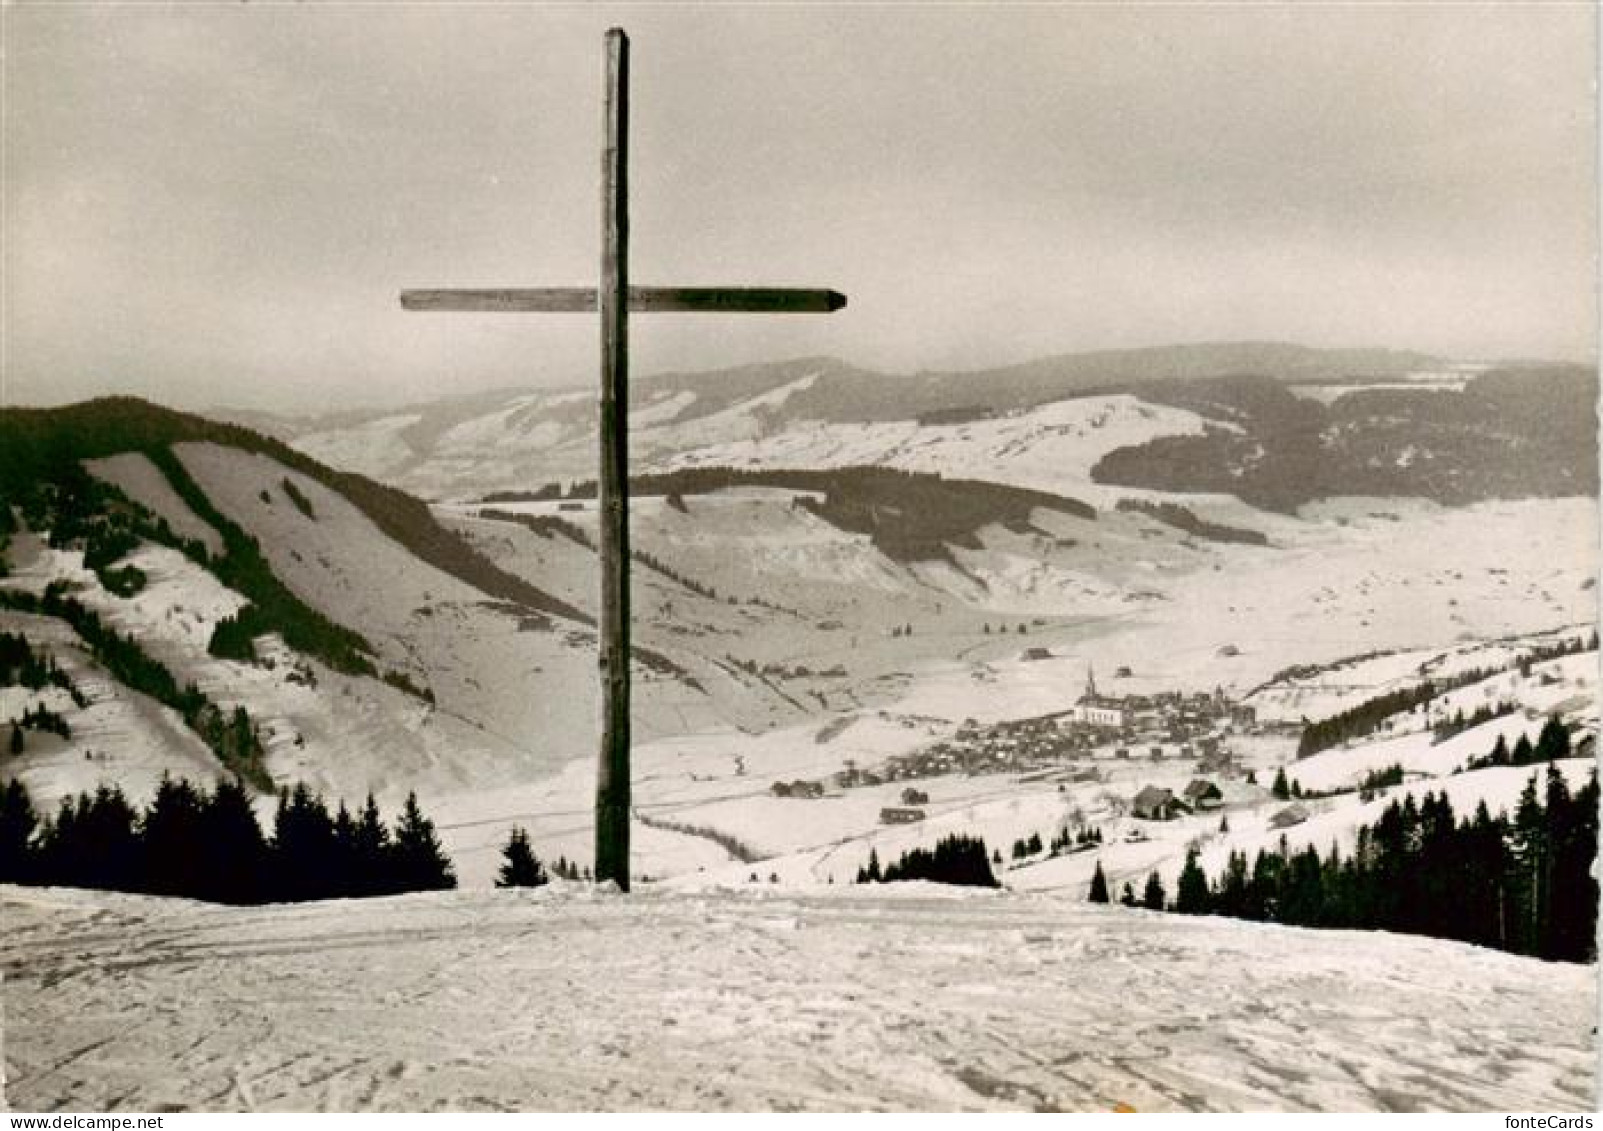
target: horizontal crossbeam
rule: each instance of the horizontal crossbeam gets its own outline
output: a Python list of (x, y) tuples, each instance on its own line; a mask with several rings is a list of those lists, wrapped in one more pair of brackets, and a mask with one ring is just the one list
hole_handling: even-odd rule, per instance
[[(830, 313), (846, 306), (846, 296), (833, 290), (746, 287), (629, 287), (627, 308), (632, 312), (723, 312)], [(597, 291), (591, 287), (549, 288), (450, 289), (402, 290), (401, 305), (408, 311), (594, 313), (597, 309)]]

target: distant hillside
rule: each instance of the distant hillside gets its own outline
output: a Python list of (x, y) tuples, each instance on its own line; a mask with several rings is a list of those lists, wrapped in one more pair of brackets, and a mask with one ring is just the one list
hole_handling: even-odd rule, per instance
[[(742, 486), (774, 487), (823, 495), (818, 502), (802, 495), (793, 502), (843, 531), (868, 535), (873, 545), (894, 562), (949, 561), (951, 546), (981, 549), (977, 534), (985, 526), (1000, 525), (1019, 531), (1031, 529), (1031, 514), (1038, 508), (1086, 520), (1096, 519), (1096, 509), (1077, 500), (1043, 492), (985, 482), (874, 467), (849, 467), (826, 470), (763, 469), (759, 470), (707, 467), (630, 478), (630, 491), (642, 495), (696, 495)], [(595, 498), (594, 481), (573, 485), (566, 498)]]
[[(0, 411), (0, 629), (59, 660), (66, 687), (0, 688), (0, 726), (14, 719), (31, 731), (0, 752), (0, 776), (21, 778), (44, 804), (112, 780), (145, 797), (164, 773), (216, 778), (237, 774), (262, 791), (288, 781), (306, 781), (355, 805), (369, 790), (392, 802), (409, 791), (539, 778), (591, 747), (595, 663), (593, 621), (569, 589), (554, 597), (542, 569), (521, 576), (489, 558), (410, 495), (323, 464), (247, 429), (122, 398), (56, 409)], [(638, 734), (682, 726), (713, 713), (698, 681), (659, 651), (636, 647)]]
[(1278, 380), (1339, 379), (1393, 375), (1444, 366), (1443, 360), (1419, 353), (1383, 350), (1323, 350), (1286, 343), (1241, 342), (1169, 346), (1070, 354), (990, 370), (924, 373), (913, 377), (861, 381), (851, 372), (830, 373), (798, 395), (788, 407), (797, 414), (830, 421), (903, 419), (940, 413), (1000, 414), (1092, 392), (1139, 391), (1149, 382), (1197, 379), (1238, 374), (1259, 375)]
[(1597, 372), (1577, 367), (1494, 370), (1470, 380), (1462, 391), (1395, 388), (1360, 389), (1328, 403), (1298, 396), (1279, 383), (1265, 378), (1155, 382), (1142, 390), (1146, 399), (1196, 412), (1220, 424), (1194, 436), (1163, 436), (1107, 454), (1091, 472), (1098, 483), (1182, 492), (1222, 492), (1269, 510), (1288, 511), (1313, 500), (1335, 496), (1424, 497), (1449, 506), (1497, 498), (1597, 495)]
[(406, 493), (351, 472), (335, 470), (273, 438), (236, 424), (221, 423), (128, 397), (112, 397), (52, 409), (0, 409), (0, 504), (19, 502), (22, 494), (38, 482), (60, 478), (83, 461), (129, 452), (151, 453), (159, 464), (170, 464), (170, 446), (184, 442), (211, 442), (265, 456), (302, 473), (348, 499), (381, 530), (425, 562), (492, 596), (561, 617), (590, 624), (588, 615), (489, 563), (454, 533), (439, 524), (424, 503)]
[[(1596, 478), (1579, 465), (1590, 458), (1587, 413), (1575, 413), (1589, 371), (1573, 366), (1521, 362), (1496, 372), (1415, 352), (1369, 349), (1325, 350), (1284, 343), (1247, 341), (1075, 354), (989, 370), (898, 375), (869, 372), (829, 358), (807, 358), (698, 373), (671, 373), (640, 379), (631, 391), (631, 462), (637, 473), (690, 467), (827, 468), (876, 465), (993, 481), (1115, 505), (1114, 486), (1232, 494), (1260, 507), (1286, 511), (1309, 499), (1348, 494), (1426, 497), (1454, 505), (1475, 499), (1587, 492)], [(261, 423), (322, 463), (357, 471), (430, 499), (459, 499), (593, 476), (596, 398), (583, 386), (575, 390), (485, 392), (391, 411)], [(1528, 418), (1561, 422), (1545, 468), (1532, 463), (1523, 443), (1547, 427)]]

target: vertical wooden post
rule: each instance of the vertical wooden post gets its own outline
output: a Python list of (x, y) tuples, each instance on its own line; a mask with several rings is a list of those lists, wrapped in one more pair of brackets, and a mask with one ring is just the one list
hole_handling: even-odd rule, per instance
[(600, 459), (598, 492), (601, 576), (599, 661), (602, 713), (595, 819), (595, 878), (598, 883), (612, 880), (625, 892), (629, 887), (630, 781), (630, 627), (627, 458), (627, 286), (628, 215), (627, 210), (628, 38), (620, 28), (606, 32), (604, 145), (602, 155), (602, 260), (598, 299), (601, 329)]

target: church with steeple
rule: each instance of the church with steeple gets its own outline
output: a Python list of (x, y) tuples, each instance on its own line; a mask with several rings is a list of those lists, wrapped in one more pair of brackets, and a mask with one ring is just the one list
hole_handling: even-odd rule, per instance
[(1096, 685), (1093, 666), (1088, 663), (1085, 690), (1076, 703), (1072, 713), (1074, 721), (1091, 726), (1111, 728), (1122, 728), (1127, 722), (1127, 710), (1124, 700), (1099, 693)]

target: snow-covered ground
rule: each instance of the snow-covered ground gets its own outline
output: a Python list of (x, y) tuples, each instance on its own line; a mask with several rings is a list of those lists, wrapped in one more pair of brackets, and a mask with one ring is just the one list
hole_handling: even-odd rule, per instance
[(1090, 905), (1050, 898), (900, 885), (870, 890), (601, 894), (580, 888), (423, 894), (389, 899), (235, 909), (104, 893), (2, 888), (6, 1101), (17, 1110), (662, 1110), (1108, 1110), (1574, 1111), (1594, 1108), (1596, 971), (1416, 937), (1303, 930)]

